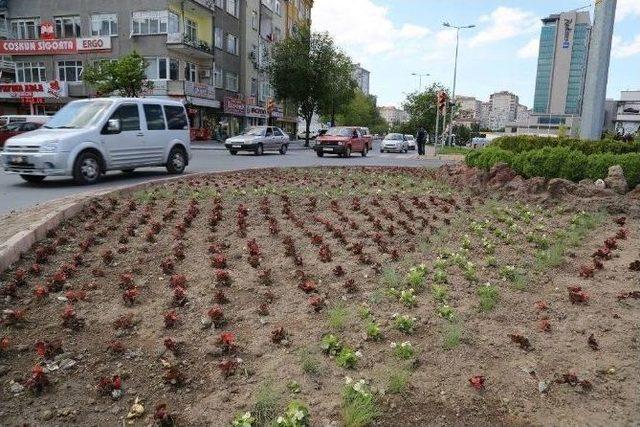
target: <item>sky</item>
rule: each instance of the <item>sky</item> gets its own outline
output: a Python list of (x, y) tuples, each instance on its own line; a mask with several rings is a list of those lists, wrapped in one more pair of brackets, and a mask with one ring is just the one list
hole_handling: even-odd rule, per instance
[[(352, 60), (371, 72), (371, 93), (378, 96), (378, 105), (394, 105), (400, 107), (407, 94), (419, 89), (419, 78), (410, 74), (431, 74), (421, 80), (423, 87), (434, 82), (452, 87), (455, 44), (455, 31), (441, 27), (446, 20), (454, 25), (476, 24), (476, 29), (462, 30), (457, 86), (456, 93), (488, 100), (490, 93), (508, 90), (518, 95), (522, 104), (532, 107), (536, 73), (538, 45), (542, 18), (554, 13), (585, 7), (593, 13), (593, 0), (315, 0), (312, 12), (313, 30), (330, 32), (339, 47), (351, 56)], [(640, 90), (640, 0), (618, 0), (618, 4), (608, 90), (608, 97), (618, 99), (622, 90)]]

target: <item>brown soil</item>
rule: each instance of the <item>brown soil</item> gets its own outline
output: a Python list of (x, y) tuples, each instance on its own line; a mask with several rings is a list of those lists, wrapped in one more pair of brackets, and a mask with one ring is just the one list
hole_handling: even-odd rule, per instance
[[(640, 259), (640, 218), (628, 215), (624, 227), (613, 222), (622, 215), (611, 215), (594, 203), (590, 212), (579, 214), (573, 204), (547, 201), (544, 208), (493, 192), (475, 196), (448, 187), (424, 169), (368, 169), (267, 170), (221, 174), (174, 182), (122, 199), (99, 198), (79, 216), (63, 224), (38, 247), (52, 250), (38, 277), (32, 273), (12, 291), (19, 269), (30, 270), (38, 248), (2, 276), (2, 310), (25, 309), (24, 319), (14, 323), (6, 311), (0, 334), (11, 342), (0, 354), (0, 417), (6, 425), (120, 425), (137, 396), (147, 409), (132, 425), (152, 424), (155, 404), (165, 403), (179, 425), (228, 425), (237, 412), (256, 411), (255, 403), (267, 394), (275, 401), (268, 407), (280, 414), (291, 400), (297, 399), (309, 406), (312, 426), (342, 425), (342, 394), (345, 376), (368, 381), (381, 414), (372, 424), (381, 426), (450, 425), (630, 425), (640, 419), (638, 340), (638, 301), (628, 293), (640, 290), (640, 273), (629, 269), (630, 262)], [(333, 333), (347, 346), (362, 353), (354, 369), (344, 369), (319, 349), (323, 335)], [(389, 287), (406, 288), (406, 272), (423, 262), (429, 270), (423, 289), (416, 289), (416, 307), (407, 307), (390, 293)], [(610, 260), (590, 278), (579, 278), (580, 265), (593, 265), (592, 255), (609, 237), (619, 235)], [(446, 302), (455, 312), (450, 321), (438, 314), (442, 306), (431, 292), (436, 264), (446, 271)], [(173, 274), (186, 275), (186, 304), (174, 306), (170, 278), (160, 267), (166, 257), (176, 265)], [(86, 291), (86, 299), (72, 304), (85, 326), (73, 329), (62, 326), (68, 291)], [(51, 383), (40, 393), (19, 389), (37, 362), (52, 369), (45, 374)], [(225, 323), (218, 328), (201, 326), (219, 290), (230, 300), (222, 306)], [(34, 351), (36, 341), (61, 339), (65, 354), (47, 362)], [(101, 377), (121, 376), (124, 395), (117, 401), (95, 389)], [(229, 287), (217, 283), (211, 250), (223, 252), (232, 282)], [(47, 287), (65, 263), (68, 274), (61, 291), (39, 298), (33, 295), (37, 286)], [(493, 310), (481, 311), (478, 289), (488, 282), (496, 287), (499, 297)], [(130, 272), (140, 295), (131, 307), (123, 301), (122, 275)], [(394, 313), (417, 317), (415, 332), (406, 335), (394, 327)], [(410, 360), (399, 360), (389, 345), (409, 341), (417, 351)], [(555, 268), (540, 265), (557, 242), (566, 250)], [(226, 352), (217, 341), (222, 331), (235, 333), (238, 347)], [(581, 286), (590, 300), (572, 305), (567, 286)], [(368, 341), (365, 327), (372, 319), (381, 327), (384, 340)], [(409, 374), (408, 386), (394, 390), (388, 385), (392, 373)], [(247, 243), (254, 238), (260, 250), (258, 268), (250, 266)], [(179, 387), (165, 382), (168, 365), (185, 377)], [(218, 365), (225, 360), (238, 361), (238, 370), (226, 378)], [(116, 331), (114, 320), (131, 313), (134, 327)], [(301, 271), (318, 287), (308, 295), (299, 288)], [(175, 309), (180, 319), (174, 328), (166, 329), (163, 315)], [(272, 343), (272, 332), (282, 326), (287, 335), (286, 343)], [(318, 235), (331, 253), (331, 262), (321, 262)], [(246, 236), (239, 230), (238, 212), (247, 207)], [(469, 379), (479, 374), (486, 379), (482, 391), (471, 387)], [(176, 355), (165, 349), (163, 342), (168, 336), (179, 343)], [(508, 334), (521, 335), (529, 341), (529, 348), (523, 350)], [(312, 297), (321, 297), (327, 305), (317, 312), (309, 305)], [(270, 268), (272, 285), (260, 283), (259, 272)], [(495, 266), (487, 266), (488, 244), (495, 247)], [(127, 348), (121, 355), (107, 349), (114, 340)], [(579, 385), (562, 383), (563, 374), (576, 374)], [(285, 255), (288, 236), (300, 258)], [(185, 260), (174, 257), (176, 244), (183, 243)], [(291, 381), (299, 383), (299, 394), (286, 389)], [(96, 241), (83, 252), (79, 246), (91, 237)], [(356, 289), (350, 293), (343, 284), (351, 278)], [(539, 330), (543, 318), (549, 321), (549, 332)], [(74, 255), (80, 253), (83, 259), (74, 271)], [(346, 272), (342, 278), (333, 273), (338, 265)], [(460, 341), (445, 342), (457, 330)], [(545, 310), (535, 308), (538, 301), (546, 302)], [(599, 350), (588, 343), (592, 333)], [(215, 221), (216, 208), (222, 211), (222, 219)], [(363, 306), (372, 313), (363, 321)], [(279, 230), (270, 230), (269, 217)], [(620, 228), (629, 230), (624, 240)]]

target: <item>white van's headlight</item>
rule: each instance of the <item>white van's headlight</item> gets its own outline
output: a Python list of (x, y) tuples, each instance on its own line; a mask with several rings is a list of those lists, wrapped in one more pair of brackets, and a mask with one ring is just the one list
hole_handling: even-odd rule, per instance
[(54, 152), (58, 150), (58, 141), (56, 140), (51, 140), (53, 141), (48, 141), (43, 143), (40, 148), (41, 153), (42, 152)]

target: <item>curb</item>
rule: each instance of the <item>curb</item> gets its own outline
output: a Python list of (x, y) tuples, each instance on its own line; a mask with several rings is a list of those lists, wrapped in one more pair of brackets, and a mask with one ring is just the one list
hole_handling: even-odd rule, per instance
[[(63, 221), (71, 218), (81, 212), (85, 206), (96, 198), (111, 194), (119, 194), (126, 195), (149, 187), (187, 178), (192, 178), (205, 175), (210, 175), (212, 172), (203, 172), (166, 178), (140, 183), (113, 188), (106, 190), (100, 190), (87, 195), (83, 195), (81, 199), (63, 204), (53, 212), (46, 215), (38, 222), (32, 225), (28, 228), (15, 234), (0, 246), (0, 274), (8, 269), (11, 265), (19, 260), (24, 253), (31, 249), (36, 242), (45, 238), (48, 231), (54, 229)], [(215, 173), (231, 172), (229, 171), (219, 171)]]

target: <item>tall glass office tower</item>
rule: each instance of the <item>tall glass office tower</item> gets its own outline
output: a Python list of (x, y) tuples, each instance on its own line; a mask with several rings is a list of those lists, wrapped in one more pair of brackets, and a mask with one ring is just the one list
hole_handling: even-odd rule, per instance
[(543, 26), (541, 32), (537, 74), (534, 101), (534, 112), (539, 114), (562, 115), (580, 115), (583, 97), (591, 27), (590, 16), (588, 12), (580, 12), (572, 11), (553, 15), (543, 19)]

